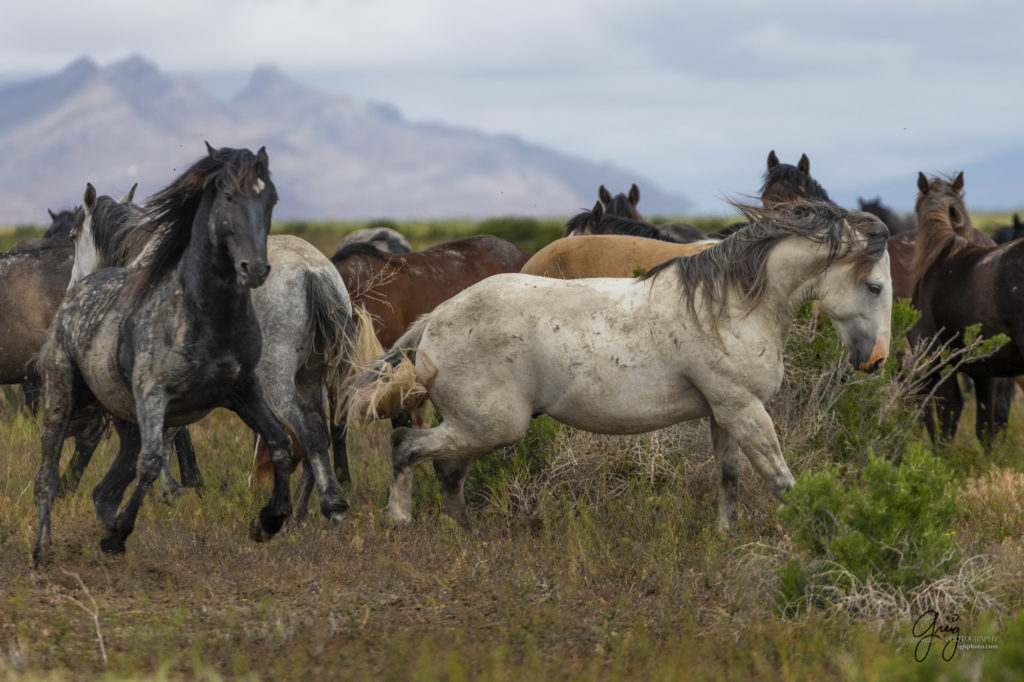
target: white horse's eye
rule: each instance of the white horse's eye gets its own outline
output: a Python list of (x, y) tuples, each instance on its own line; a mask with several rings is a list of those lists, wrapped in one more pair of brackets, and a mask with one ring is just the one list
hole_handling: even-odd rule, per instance
[(882, 290), (882, 286), (879, 284), (871, 282), (867, 283), (867, 287), (870, 292), (875, 295), (879, 295)]

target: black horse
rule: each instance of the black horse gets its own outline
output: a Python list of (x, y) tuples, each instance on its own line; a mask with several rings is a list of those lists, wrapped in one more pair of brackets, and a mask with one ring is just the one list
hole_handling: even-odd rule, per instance
[[(706, 234), (698, 228), (690, 224), (679, 222), (664, 223), (653, 225), (644, 221), (636, 207), (640, 198), (640, 192), (638, 186), (633, 182), (628, 194), (620, 193), (613, 196), (603, 184), (599, 187), (598, 195), (606, 216), (618, 217), (642, 223), (652, 228), (658, 234), (652, 238), (679, 243), (689, 243), (707, 238)], [(634, 227), (626, 227), (634, 231), (624, 232), (601, 232), (603, 233), (628, 234), (634, 236), (649, 236), (637, 232), (640, 228)], [(614, 226), (608, 225), (607, 229), (614, 230)], [(619, 225), (629, 225), (624, 223)]]
[(993, 240), (998, 244), (1004, 243), (1024, 237), (1024, 225), (1021, 221), (1018, 214), (1014, 212), (1012, 225), (1002, 226), (996, 229), (992, 235)]
[[(51, 541), (51, 510), (56, 489), (61, 444), (67, 424), (78, 407), (99, 402), (112, 415), (123, 446), (109, 471), (92, 493), (97, 513), (105, 531), (100, 548), (111, 553), (123, 552), (146, 492), (161, 471), (164, 451), (177, 428), (193, 422), (220, 406), (231, 408), (269, 444), (275, 468), (272, 498), (250, 525), (250, 536), (259, 542), (271, 538), (291, 513), (289, 482), (290, 446), (287, 435), (272, 415), (253, 371), (261, 354), (261, 337), (249, 290), (263, 284), (269, 273), (266, 245), (276, 195), (266, 151), (207, 147), (209, 153), (148, 202), (147, 239), (155, 238), (146, 263), (138, 269), (110, 268), (98, 271), (72, 287), (47, 334), (42, 354), (44, 386), (42, 457), (34, 488), (39, 524), (33, 555), (36, 565), (46, 557)], [(346, 506), (336, 479), (326, 504), (343, 510)], [(127, 503), (119, 513), (121, 501), (137, 473), (138, 480)]]
[(881, 201), (879, 196), (869, 202), (858, 196), (858, 202), (861, 210), (872, 214), (880, 218), (887, 226), (890, 232), (890, 236), (912, 231), (916, 229), (916, 219), (912, 216), (903, 217), (893, 211)]

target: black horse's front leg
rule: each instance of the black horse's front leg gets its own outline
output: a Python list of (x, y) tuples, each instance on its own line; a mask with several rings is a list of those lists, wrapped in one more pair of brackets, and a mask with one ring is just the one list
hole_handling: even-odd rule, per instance
[(290, 484), (291, 444), (287, 434), (272, 413), (263, 396), (262, 389), (254, 375), (233, 391), (227, 406), (237, 413), (246, 425), (264, 439), (269, 449), (274, 471), (274, 482), (270, 500), (260, 511), (258, 517), (250, 523), (249, 534), (254, 541), (265, 542), (280, 530), (284, 522), (292, 513), (290, 494)]

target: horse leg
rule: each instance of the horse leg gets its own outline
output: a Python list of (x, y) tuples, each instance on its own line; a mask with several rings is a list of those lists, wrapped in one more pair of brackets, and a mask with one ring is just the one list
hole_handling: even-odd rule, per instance
[(984, 449), (990, 449), (998, 432), (1005, 426), (1005, 421), (1000, 424), (997, 413), (999, 409), (1000, 391), (1004, 389), (1005, 379), (990, 377), (973, 377), (976, 401), (976, 417), (975, 432)]
[(202, 475), (197, 463), (196, 455), (188, 427), (180, 427), (174, 437), (173, 444), (177, 455), (181, 485), (188, 488), (200, 489), (204, 487)]
[(91, 492), (97, 516), (107, 533), (111, 532), (125, 491), (135, 478), (137, 461), (141, 446), (141, 438), (138, 426), (134, 423), (114, 418), (114, 427), (118, 434), (119, 444), (118, 452), (106, 474)]
[(333, 456), (334, 473), (339, 483), (343, 485), (351, 482), (350, 466), (347, 451), (347, 421), (341, 421), (337, 423), (332, 422), (330, 425), (330, 437)]
[(710, 421), (710, 428), (713, 446), (720, 471), (719, 484), (719, 511), (718, 530), (723, 533), (728, 531), (736, 512), (738, 493), (738, 470), (740, 450), (738, 445), (725, 429), (720, 426), (713, 416)]
[(58, 486), (60, 457), (65, 433), (71, 418), (75, 399), (74, 380), (75, 371), (69, 357), (59, 352), (46, 356), (47, 366), (44, 375), (43, 421), (41, 441), (41, 460), (34, 484), (34, 500), (37, 508), (38, 524), (36, 541), (33, 550), (33, 566), (39, 566), (47, 557), (51, 544), (51, 513)]
[(251, 539), (258, 542), (267, 541), (278, 532), (292, 511), (290, 485), (291, 441), (269, 408), (258, 380), (253, 376), (233, 392), (229, 406), (249, 428), (257, 432), (269, 448), (274, 469), (274, 482), (270, 500), (260, 511), (258, 517), (250, 521), (249, 532)]
[[(173, 436), (168, 436), (162, 457), (163, 461), (159, 476), (161, 498), (166, 505), (173, 506), (176, 501), (184, 492), (182, 486), (174, 477), (171, 468), (171, 458), (173, 447)], [(173, 429), (169, 429), (167, 433), (176, 435), (178, 428)]]
[(101, 539), (100, 546), (103, 551), (110, 554), (124, 554), (126, 538), (133, 532), (137, 517), (146, 493), (164, 468), (173, 435), (173, 429), (163, 429), (163, 422), (166, 406), (165, 398), (161, 395), (150, 395), (136, 401), (136, 408), (139, 419), (138, 432), (141, 438), (141, 447), (138, 452), (135, 485), (127, 502), (108, 527), (105, 536)]
[(473, 462), (472, 458), (464, 460), (433, 460), (434, 469), (441, 486), (444, 501), (445, 513), (465, 528), (469, 528), (469, 518), (467, 513), (464, 492), (464, 483)]
[(392, 463), (393, 475), (390, 497), (384, 514), (395, 523), (408, 523), (412, 517), (412, 466), (427, 459), (453, 462), (454, 468), (441, 467), (453, 477), (442, 484), (445, 488), (446, 506), (453, 503), (456, 518), (465, 513), (462, 494), (465, 472), (477, 457), (517, 441), (527, 432), (530, 420), (529, 412), (525, 411), (520, 415), (506, 404), (501, 415), (501, 421), (490, 419), (476, 419), (472, 424), (463, 425), (453, 418), (444, 420), (438, 427), (427, 429), (398, 428), (392, 432)]
[(56, 494), (57, 498), (62, 498), (76, 490), (84, 473), (106, 429), (106, 420), (98, 414), (86, 424), (76, 429), (74, 436), (75, 446), (74, 452), (62, 476)]
[(794, 483), (794, 478), (783, 458), (772, 420), (759, 400), (752, 395), (745, 400), (720, 403), (713, 403), (714, 419), (721, 428), (725, 430), (747, 457), (761, 477), (772, 486), (774, 493), (781, 498), (783, 493), (791, 489)]

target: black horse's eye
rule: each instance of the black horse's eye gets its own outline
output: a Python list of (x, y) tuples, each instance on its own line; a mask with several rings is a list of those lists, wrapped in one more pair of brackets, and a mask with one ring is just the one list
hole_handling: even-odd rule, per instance
[(879, 284), (870, 282), (866, 284), (868, 289), (873, 295), (879, 295), (882, 290), (882, 286)]

